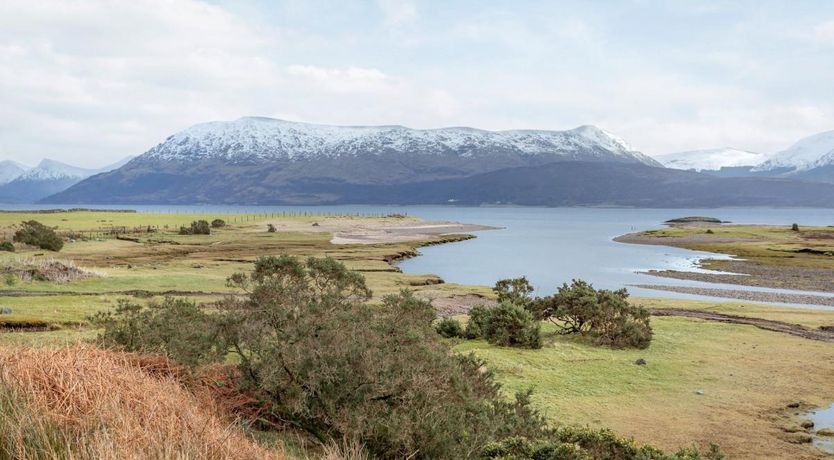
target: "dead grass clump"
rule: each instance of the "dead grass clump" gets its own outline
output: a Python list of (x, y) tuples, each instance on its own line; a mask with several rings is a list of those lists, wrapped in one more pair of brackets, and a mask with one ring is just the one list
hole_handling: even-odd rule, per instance
[(265, 450), (217, 413), (214, 406), (199, 400), (176, 380), (184, 378), (178, 367), (169, 365), (165, 360), (139, 358), (131, 354), (99, 349), (88, 345), (74, 345), (59, 349), (16, 347), (0, 348), (0, 443), (7, 452), (0, 451), (0, 457), (31, 458), (32, 449), (51, 451), (57, 457), (82, 458), (176, 458), (237, 459), (282, 458), (283, 456)]
[(99, 274), (87, 269), (77, 266), (72, 260), (59, 260), (52, 258), (32, 258), (19, 258), (0, 267), (0, 274), (11, 275), (25, 282), (38, 281), (43, 281), (59, 283), (66, 283), (77, 280), (99, 277)]

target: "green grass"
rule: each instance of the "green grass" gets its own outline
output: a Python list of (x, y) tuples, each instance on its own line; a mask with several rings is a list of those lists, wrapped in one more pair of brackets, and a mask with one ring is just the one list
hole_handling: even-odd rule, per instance
[[(496, 347), (479, 340), (459, 342), (454, 349), (459, 352), (472, 352), (484, 359), (508, 393), (534, 387), (533, 403), (555, 423), (609, 427), (620, 433), (670, 449), (696, 443), (719, 442), (731, 456), (764, 455), (789, 448), (778, 437), (779, 429), (768, 414), (779, 414), (790, 401), (803, 401), (822, 405), (834, 400), (834, 387), (827, 376), (834, 375), (834, 349), (829, 344), (796, 338), (751, 327), (681, 318), (656, 317), (651, 319), (656, 336), (647, 350), (617, 350), (594, 346), (582, 339), (548, 334), (544, 349), (532, 350)], [(640, 357), (649, 363), (641, 367), (634, 363)]]
[(709, 311), (717, 313), (772, 320), (801, 325), (813, 329), (823, 326), (834, 326), (834, 311), (828, 310), (819, 310), (752, 303), (740, 301), (714, 300), (692, 300), (634, 297), (629, 299), (631, 303), (642, 305), (648, 308), (677, 308)]

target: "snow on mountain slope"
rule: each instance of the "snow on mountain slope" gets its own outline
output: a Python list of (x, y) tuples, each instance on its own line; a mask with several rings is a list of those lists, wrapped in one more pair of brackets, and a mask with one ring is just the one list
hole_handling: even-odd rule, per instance
[(130, 161), (134, 157), (128, 157), (113, 164), (97, 169), (92, 169), (77, 167), (53, 160), (49, 159), (44, 159), (35, 167), (30, 169), (19, 175), (16, 179), (21, 181), (25, 180), (32, 181), (60, 180), (67, 179), (76, 179), (80, 180), (102, 172), (105, 172), (117, 169)]
[(428, 155), (456, 155), (462, 157), (474, 157), (487, 152), (509, 152), (526, 155), (581, 155), (589, 157), (618, 159), (659, 166), (654, 160), (635, 151), (623, 140), (594, 126), (584, 126), (568, 131), (515, 130), (498, 132), (459, 127), (422, 130), (412, 129), (401, 126), (329, 126), (286, 121), (261, 117), (245, 117), (234, 121), (199, 124), (173, 135), (143, 155), (141, 159), (186, 161), (207, 158), (219, 158), (226, 161), (287, 159), (298, 160), (328, 157), (356, 156), (362, 154), (416, 153)]
[(29, 170), (16, 179), (20, 181), (26, 180), (31, 181), (39, 181), (59, 179), (82, 179), (90, 176), (96, 173), (96, 170), (76, 167), (50, 159), (43, 159), (36, 167)]
[(757, 171), (766, 171), (778, 169), (787, 169), (797, 171), (803, 171), (824, 166), (834, 165), (834, 131), (827, 131), (801, 139), (787, 149), (772, 155), (769, 160), (755, 169)]
[(9, 160), (0, 161), (0, 184), (4, 184), (12, 181), (30, 169), (28, 166)]
[(697, 150), (665, 154), (655, 156), (655, 159), (668, 168), (684, 170), (709, 171), (719, 170), (723, 167), (733, 167), (756, 166), (767, 160), (767, 156), (763, 154), (746, 151), (730, 148)]

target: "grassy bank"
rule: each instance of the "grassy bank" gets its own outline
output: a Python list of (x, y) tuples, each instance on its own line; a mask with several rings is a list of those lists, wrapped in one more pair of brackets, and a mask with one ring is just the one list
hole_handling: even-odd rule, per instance
[[(731, 458), (817, 458), (823, 456), (807, 446), (793, 443), (794, 435), (782, 429), (795, 423), (785, 407), (797, 401), (810, 406), (824, 406), (834, 400), (834, 385), (829, 378), (834, 372), (834, 349), (828, 344), (761, 330), (754, 327), (710, 322), (693, 319), (664, 317), (652, 319), (655, 336), (647, 350), (615, 350), (597, 347), (580, 339), (551, 334), (542, 350), (525, 350), (496, 347), (481, 341), (464, 341), (455, 346), (458, 352), (472, 351), (486, 360), (509, 391), (535, 387), (534, 402), (554, 420), (613, 429), (619, 433), (668, 448), (712, 441), (719, 443)], [(675, 301), (656, 301), (667, 306), (693, 308), (691, 303), (679, 304)], [(834, 313), (826, 313), (817, 319), (828, 324), (834, 320)], [(647, 365), (636, 365), (635, 360), (645, 358)]]
[(664, 245), (702, 251), (733, 255), (736, 260), (707, 259), (702, 262), (703, 268), (746, 275), (736, 276), (719, 273), (694, 273), (667, 270), (653, 273), (660, 276), (710, 282), (802, 290), (834, 292), (834, 227), (809, 227), (799, 224), (795, 230), (791, 225), (780, 226), (717, 224), (703, 225), (677, 225), (666, 228), (624, 235), (615, 240), (626, 243)]

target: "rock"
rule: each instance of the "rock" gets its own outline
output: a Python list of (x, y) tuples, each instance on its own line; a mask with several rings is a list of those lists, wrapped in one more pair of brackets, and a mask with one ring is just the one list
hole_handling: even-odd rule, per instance
[(786, 405), (788, 406), (786, 407), (791, 408), (797, 408), (800, 406), (800, 402), (792, 402)]
[(706, 392), (702, 389), (699, 389), (695, 391), (695, 394), (700, 395), (704, 395), (705, 393)]
[(644, 365), (648, 364), (647, 363), (644, 358), (638, 358), (634, 363), (634, 364), (643, 366)]
[(823, 428), (819, 430), (816, 433), (817, 436), (830, 437), (834, 437), (834, 429), (828, 428)]
[(812, 420), (804, 420), (800, 422), (800, 426), (805, 429), (809, 429), (813, 428), (815, 424), (814, 423)]
[(787, 439), (788, 442), (795, 444), (802, 444), (811, 443), (813, 440), (812, 436), (806, 433), (800, 432), (796, 433), (792, 433)]

